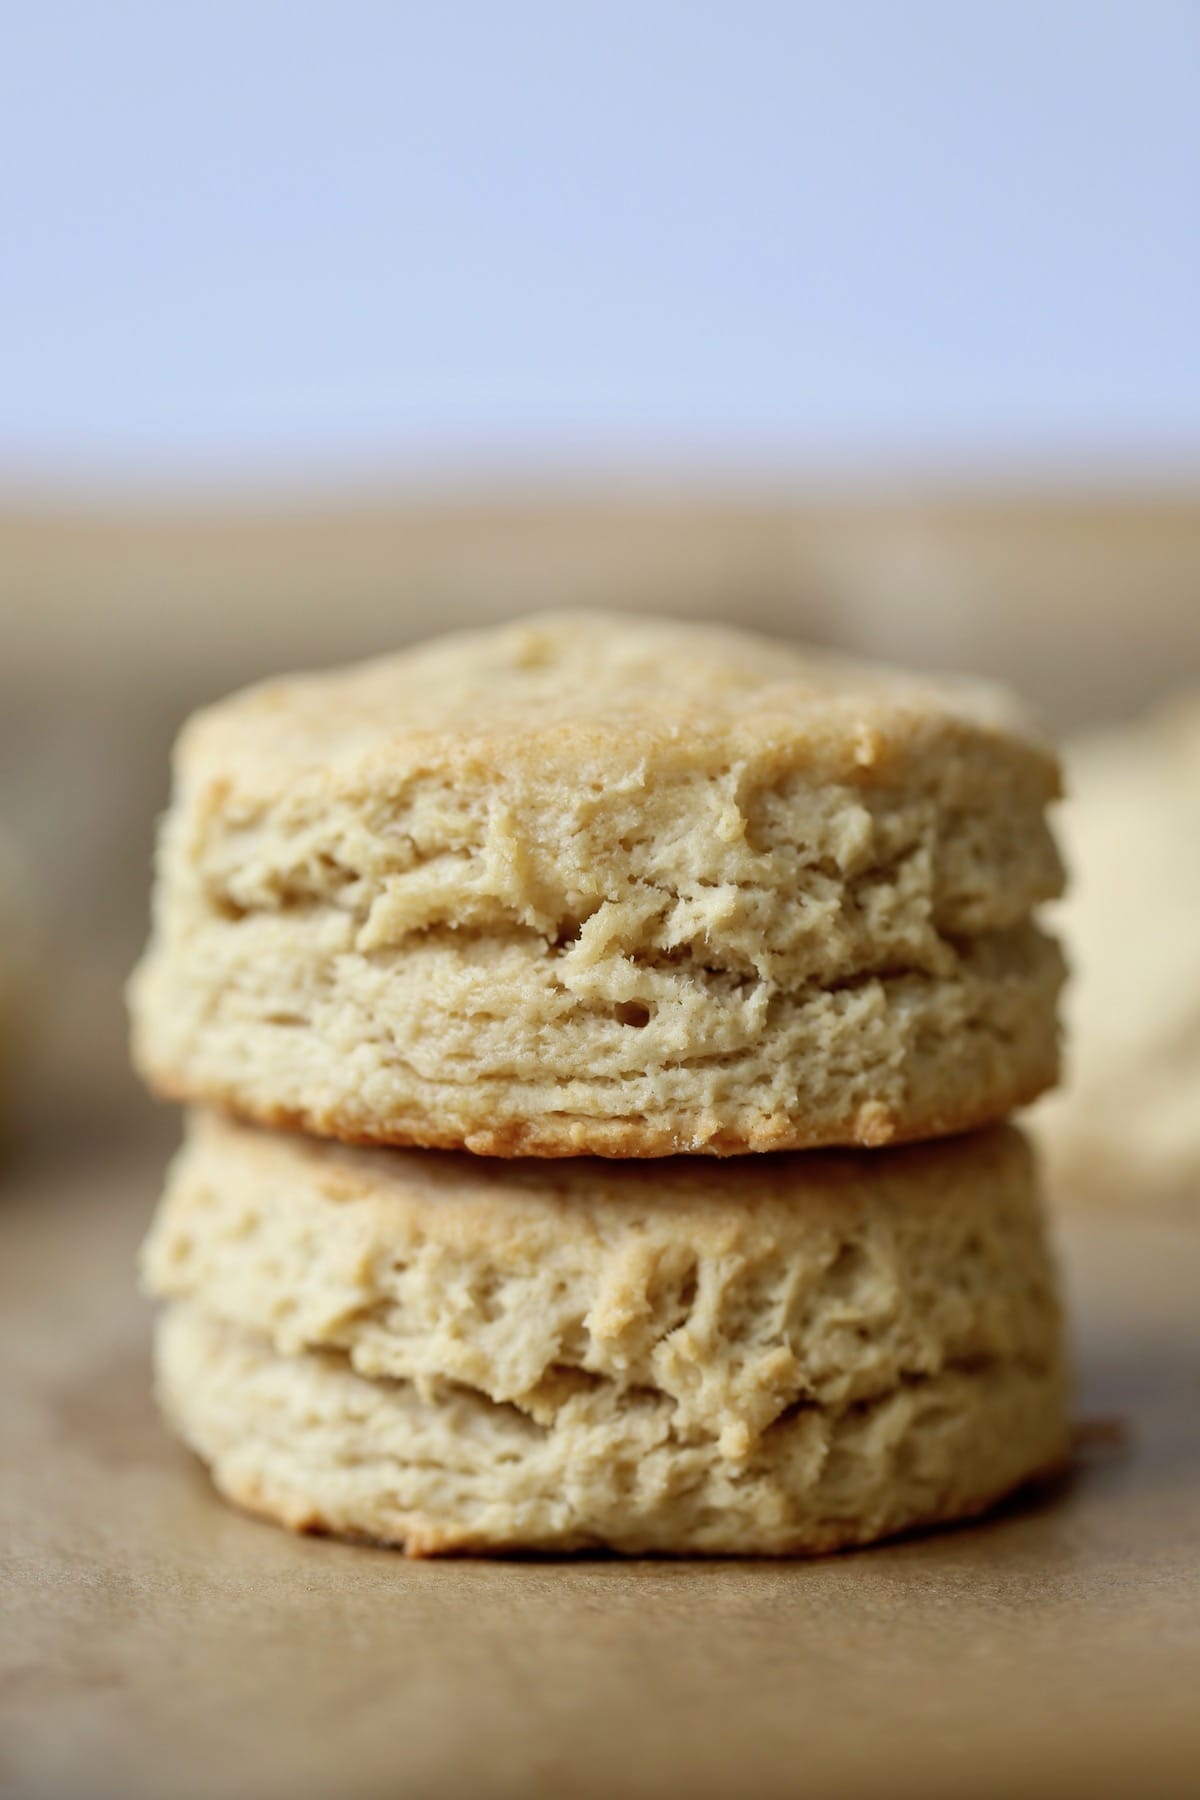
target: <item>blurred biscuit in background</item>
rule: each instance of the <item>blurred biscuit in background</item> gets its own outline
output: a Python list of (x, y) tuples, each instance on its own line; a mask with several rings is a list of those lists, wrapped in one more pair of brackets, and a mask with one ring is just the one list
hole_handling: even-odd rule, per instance
[(1200, 1221), (1200, 691), (1199, 687), (1179, 695), (1134, 725), (1079, 737), (1066, 751), (1068, 799), (1060, 822), (1072, 881), (1061, 922), (1074, 974), (1067, 1001), (1071, 1044), (1066, 1090), (1046, 1103), (1041, 1121), (1053, 1192), (1068, 1202), (1187, 1213)]

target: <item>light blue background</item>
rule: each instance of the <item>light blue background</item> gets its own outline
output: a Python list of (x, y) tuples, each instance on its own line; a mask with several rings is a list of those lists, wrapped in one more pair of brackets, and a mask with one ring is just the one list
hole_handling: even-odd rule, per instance
[(438, 468), (447, 462), (550, 467), (624, 459), (767, 466), (1001, 462), (1188, 462), (1200, 455), (1200, 2), (1072, 0), (824, 0), (819, 4), (529, 3), (67, 4), (33, 0), (4, 7), (0, 71), (0, 472), (11, 481)]

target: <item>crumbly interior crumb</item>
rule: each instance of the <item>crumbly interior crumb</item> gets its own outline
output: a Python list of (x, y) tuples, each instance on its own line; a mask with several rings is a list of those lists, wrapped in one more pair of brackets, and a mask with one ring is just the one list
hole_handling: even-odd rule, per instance
[(1058, 1358), (1058, 1311), (1028, 1148), (1011, 1128), (914, 1150), (632, 1167), (584, 1161), (528, 1167), (420, 1152), (349, 1150), (243, 1128), (213, 1114), (194, 1118), (142, 1257), (146, 1281), (156, 1296), (191, 1303), (271, 1342), (284, 1355), (331, 1349), (363, 1376), (409, 1381), (429, 1400), (452, 1388), (516, 1409), (548, 1429), (564, 1405), (607, 1413), (629, 1394), (668, 1405), (675, 1434), (714, 1438), (723, 1456), (745, 1456), (791, 1407), (853, 1405), (945, 1371), (1010, 1363), (1044, 1369)]
[(1027, 1479), (1062, 1465), (1067, 1447), (1061, 1368), (999, 1363), (911, 1379), (877, 1399), (841, 1406), (801, 1405), (783, 1414), (745, 1459), (729, 1460), (702, 1434), (679, 1434), (669, 1402), (648, 1393), (578, 1393), (559, 1407), (551, 1424), (457, 1388), (426, 1399), (410, 1383), (363, 1379), (331, 1352), (282, 1358), (263, 1340), (178, 1302), (159, 1321), (156, 1354), (160, 1397), (179, 1431), (210, 1464), (217, 1484), (234, 1501), (300, 1529), (320, 1529), (402, 1546), (415, 1556), (458, 1550), (611, 1548), (632, 1553), (809, 1554), (872, 1541), (896, 1531), (977, 1513)]

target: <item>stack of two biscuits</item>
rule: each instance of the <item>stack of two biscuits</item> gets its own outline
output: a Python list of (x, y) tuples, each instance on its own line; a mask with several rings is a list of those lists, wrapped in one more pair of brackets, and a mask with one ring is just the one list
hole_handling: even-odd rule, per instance
[(841, 665), (733, 632), (574, 616), (456, 637), (349, 672), (266, 685), (202, 714), (184, 731), (162, 843), (153, 942), (132, 987), (137, 1060), (155, 1087), (195, 1108), (144, 1255), (147, 1284), (161, 1299), (157, 1378), (166, 1413), (234, 1501), (288, 1523), (401, 1544), (411, 1552), (516, 1548), (777, 1553), (819, 1552), (974, 1513), (1065, 1456), (1066, 1422), (1059, 1310), (1029, 1149), (1005, 1116), (1054, 1081), (1060, 957), (1033, 917), (1061, 880), (1044, 813), (1057, 781), (1055, 763), (996, 694)]

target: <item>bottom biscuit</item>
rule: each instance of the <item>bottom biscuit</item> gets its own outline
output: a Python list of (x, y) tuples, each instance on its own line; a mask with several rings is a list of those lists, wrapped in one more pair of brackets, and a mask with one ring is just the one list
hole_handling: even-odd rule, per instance
[(402, 1545), (410, 1555), (479, 1551), (612, 1549), (628, 1553), (808, 1555), (864, 1544), (904, 1531), (976, 1515), (1029, 1480), (1061, 1467), (1068, 1447), (1062, 1362), (999, 1358), (907, 1378), (872, 1399), (834, 1406), (799, 1402), (780, 1415), (743, 1459), (723, 1454), (716, 1438), (695, 1427), (680, 1429), (676, 1408), (659, 1392), (583, 1380), (545, 1423), (461, 1385), (363, 1377), (337, 1352), (281, 1354), (262, 1336), (217, 1318), (192, 1301), (175, 1301), (160, 1317), (156, 1347), (159, 1398), (179, 1433), (210, 1465), (217, 1485), (232, 1501), (290, 1526)]

